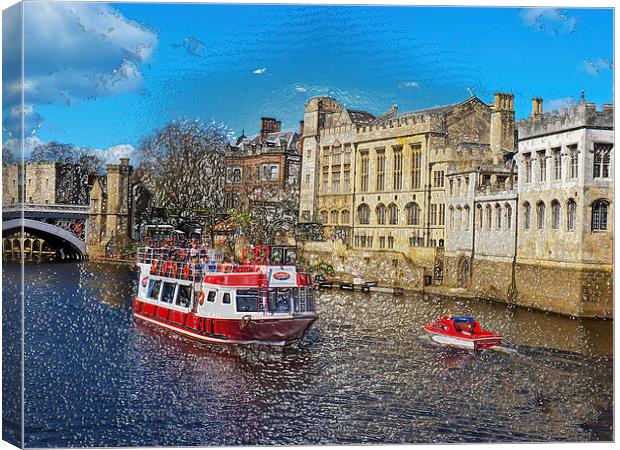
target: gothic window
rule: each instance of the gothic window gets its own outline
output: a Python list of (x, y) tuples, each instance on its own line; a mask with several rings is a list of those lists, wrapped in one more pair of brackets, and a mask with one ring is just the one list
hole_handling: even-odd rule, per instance
[(560, 227), (560, 219), (561, 209), (560, 204), (557, 200), (553, 200), (551, 205), (552, 209), (552, 228), (555, 229), (559, 229)]
[(397, 205), (393, 203), (391, 204), (390, 204), (388, 208), (389, 224), (392, 225), (396, 225), (398, 224), (398, 220), (399, 210)]
[(464, 230), (469, 230), (470, 213), (470, 209), (469, 206), (465, 206), (464, 211), (464, 227), (463, 225)]
[(386, 208), (383, 204), (379, 204), (376, 208), (377, 224), (381, 225), (385, 225), (386, 221)]
[(483, 210), (481, 205), (477, 205), (475, 213), (477, 217), (477, 225), (479, 229), (482, 229), (483, 227)]
[(411, 145), (412, 153), (411, 167), (412, 179), (412, 183), (411, 187), (413, 190), (420, 189), (421, 183), (421, 158), (422, 156), (421, 145)]
[(359, 224), (369, 224), (370, 222), (370, 207), (366, 204), (360, 204), (358, 208), (358, 218)]
[(594, 231), (607, 230), (608, 224), (608, 217), (609, 201), (600, 199), (602, 200), (597, 200), (592, 203), (592, 230)]
[(567, 203), (567, 230), (571, 231), (574, 230), (576, 222), (576, 203), (573, 199), (569, 199)]
[(496, 204), (495, 207), (495, 211), (496, 227), (497, 229), (501, 229), (501, 215), (502, 217), (501, 210), (501, 206), (498, 204)]
[(455, 217), (455, 226), (457, 230), (458, 230), (462, 229), (463, 215), (463, 211), (461, 207), (462, 206), (457, 206)]
[(561, 148), (557, 147), (559, 148), (554, 148), (552, 149), (553, 161), (553, 166), (554, 180), (561, 180), (562, 176), (562, 161)]
[(431, 204), (430, 211), (430, 224), (433, 225), (437, 225), (437, 204)]
[(433, 172), (433, 186), (436, 187), (444, 187), (444, 171), (440, 170)]
[(537, 229), (542, 230), (540, 229), (544, 229), (545, 221), (545, 210), (546, 208), (544, 202), (540, 201), (536, 204), (537, 220)]
[(610, 158), (612, 146), (611, 144), (594, 143), (594, 159), (593, 174), (593, 178), (608, 178), (609, 174)]
[(376, 191), (383, 191), (385, 187), (385, 153), (384, 149), (376, 149), (377, 156), (376, 161), (377, 166), (376, 171)]
[(411, 202), (406, 205), (405, 208), (406, 215), (407, 225), (419, 225), (420, 221), (420, 208), (417, 203)]
[(361, 167), (360, 171), (361, 183), (361, 192), (368, 192), (368, 173), (369, 167), (368, 152), (366, 151), (361, 153)]
[(523, 206), (524, 208), (524, 228), (526, 229), (530, 229), (531, 215), (531, 207), (529, 203), (530, 202), (525, 202)]
[(546, 152), (544, 150), (542, 151), (537, 152), (538, 157), (539, 175), (539, 181), (543, 182), (546, 181), (546, 155), (545, 157)]
[(401, 146), (393, 148), (393, 190), (402, 190), (402, 160), (403, 162), (402, 148)]
[(532, 163), (531, 159), (531, 155), (528, 153), (523, 155), (524, 161), (525, 179), (525, 183), (530, 183), (531, 181)]
[(326, 224), (328, 220), (328, 215), (327, 211), (320, 211), (319, 216), (321, 225), (322, 224)]
[(505, 225), (507, 229), (511, 229), (512, 215), (512, 209), (510, 204), (506, 203), (504, 206), (506, 218), (505, 223)]
[(445, 204), (441, 203), (443, 204), (439, 204), (438, 223), (440, 225), (445, 225)]
[(338, 216), (339, 214), (337, 210), (333, 210), (331, 213), (331, 223), (334, 224), (338, 224)]
[(332, 171), (332, 194), (336, 194), (340, 192), (340, 172), (339, 168), (335, 170), (333, 168)]
[(492, 227), (492, 209), (490, 205), (487, 205), (485, 209), (486, 215), (486, 227), (487, 229), (491, 229)]
[(578, 149), (577, 144), (573, 144), (568, 146), (569, 153), (570, 159), (570, 178), (577, 178), (578, 176)]
[(350, 221), (350, 215), (349, 211), (345, 209), (346, 210), (341, 211), (340, 216), (341, 214), (341, 223), (345, 225), (348, 225)]

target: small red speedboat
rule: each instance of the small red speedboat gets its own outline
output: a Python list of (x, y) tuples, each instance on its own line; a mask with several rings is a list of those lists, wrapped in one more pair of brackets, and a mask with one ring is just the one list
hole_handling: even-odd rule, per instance
[(467, 349), (476, 351), (486, 349), (500, 345), (504, 337), (482, 329), (476, 320), (468, 316), (446, 316), (438, 319), (433, 323), (425, 325), (424, 329), (429, 335), (434, 342), (448, 346)]

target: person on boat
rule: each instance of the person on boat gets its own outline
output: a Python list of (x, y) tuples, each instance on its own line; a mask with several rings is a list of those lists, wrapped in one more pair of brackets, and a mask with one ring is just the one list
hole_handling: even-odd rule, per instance
[(290, 311), (290, 307), (286, 292), (279, 292), (278, 295), (276, 303), (276, 312), (288, 312)]

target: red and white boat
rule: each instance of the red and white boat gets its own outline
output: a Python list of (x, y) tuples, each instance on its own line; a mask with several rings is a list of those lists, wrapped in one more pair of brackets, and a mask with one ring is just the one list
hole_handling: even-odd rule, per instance
[(433, 341), (446, 346), (461, 348), (472, 350), (481, 350), (486, 349), (500, 345), (504, 337), (488, 331), (482, 330), (478, 322), (471, 317), (467, 316), (446, 316), (438, 319), (433, 323), (425, 325), (424, 329)]
[(278, 346), (286, 346), (300, 340), (316, 319), (313, 282), (310, 274), (298, 272), (295, 265), (295, 248), (285, 246), (255, 247), (243, 250), (242, 264), (223, 264), (221, 257), (211, 250), (144, 248), (138, 250), (139, 286), (133, 305), (133, 313), (135, 318), (197, 340), (215, 344), (241, 345), (250, 344)]

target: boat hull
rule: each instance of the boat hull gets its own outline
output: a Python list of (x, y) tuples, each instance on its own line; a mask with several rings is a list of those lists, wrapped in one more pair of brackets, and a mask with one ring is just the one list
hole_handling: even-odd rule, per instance
[(209, 343), (223, 345), (250, 345), (287, 346), (300, 340), (316, 319), (316, 316), (301, 315), (297, 317), (253, 319), (241, 318), (227, 318), (205, 317), (198, 316), (192, 312), (185, 312), (163, 307), (134, 299), (134, 318), (177, 333), (190, 338)]
[(475, 338), (454, 336), (425, 330), (431, 339), (435, 342), (442, 345), (470, 350), (481, 350), (500, 345), (503, 338), (500, 336), (491, 336)]

